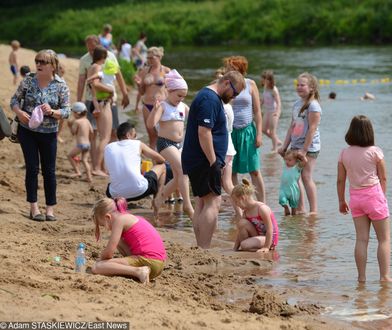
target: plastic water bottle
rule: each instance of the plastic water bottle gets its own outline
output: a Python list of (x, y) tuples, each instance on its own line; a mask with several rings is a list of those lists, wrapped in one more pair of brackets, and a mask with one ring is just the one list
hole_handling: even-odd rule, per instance
[(79, 244), (77, 248), (75, 260), (75, 272), (81, 273), (85, 273), (86, 267), (86, 263), (85, 246), (83, 243), (79, 243)]

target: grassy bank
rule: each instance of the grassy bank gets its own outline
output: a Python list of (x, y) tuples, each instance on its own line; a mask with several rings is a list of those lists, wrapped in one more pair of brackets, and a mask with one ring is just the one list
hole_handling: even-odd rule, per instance
[(1, 38), (5, 41), (19, 39), (25, 46), (48, 45), (57, 45), (62, 44), (70, 47), (82, 45), (85, 35), (94, 33), (98, 34), (104, 22), (112, 24), (115, 42), (124, 37), (134, 44), (140, 31), (145, 31), (149, 39), (147, 43), (166, 46), (242, 44), (255, 45), (269, 44), (292, 45), (304, 45), (308, 44), (327, 45), (343, 43), (350, 44), (375, 44), (392, 43), (392, 1), (378, 0), (332, 0), (328, 1), (310, 0), (248, 0), (184, 1), (177, 0), (169, 1), (109, 1), (84, 1), (28, 1), (15, 0), (0, 8), (4, 18)]

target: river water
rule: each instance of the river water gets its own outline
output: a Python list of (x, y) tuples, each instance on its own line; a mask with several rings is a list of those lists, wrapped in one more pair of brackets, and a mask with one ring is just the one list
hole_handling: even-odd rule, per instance
[[(291, 117), (291, 106), (297, 97), (294, 87), (294, 79), (302, 72), (309, 71), (320, 79), (330, 81), (320, 86), (323, 112), (320, 127), (322, 146), (314, 176), (318, 190), (319, 215), (315, 217), (299, 216), (286, 218), (278, 202), (278, 194), (282, 162), (279, 156), (270, 153), (271, 142), (264, 136), (261, 152), (261, 166), (267, 193), (267, 202), (275, 213), (280, 227), (280, 240), (275, 256), (272, 270), (264, 274), (260, 284), (270, 284), (278, 289), (288, 287), (302, 289), (300, 294), (291, 298), (291, 303), (302, 302), (318, 303), (327, 307), (325, 313), (335, 318), (351, 322), (351, 326), (366, 329), (392, 329), (392, 285), (381, 285), (378, 280), (377, 241), (372, 230), (368, 252), (367, 283), (359, 286), (356, 280), (357, 274), (353, 253), (355, 232), (351, 216), (339, 214), (336, 190), (336, 174), (337, 160), (340, 150), (345, 147), (344, 136), (352, 116), (363, 113), (372, 119), (376, 136), (376, 144), (383, 149), (388, 170), (391, 174), (392, 149), (390, 130), (392, 126), (392, 85), (388, 80), (392, 67), (391, 47), (347, 47), (341, 48), (270, 48), (250, 49), (179, 49), (167, 52), (163, 60), (164, 64), (179, 71), (188, 82), (190, 89), (187, 99), (188, 105), (199, 89), (210, 82), (223, 57), (233, 55), (245, 55), (249, 61), (249, 77), (259, 82), (261, 72), (266, 69), (274, 70), (282, 101), (282, 114), (278, 130), (280, 138), (284, 139)], [(225, 202), (219, 218), (219, 227), (216, 237), (228, 240), (234, 240), (234, 226), (231, 220), (233, 213), (229, 204)], [(166, 226), (191, 231), (191, 224), (179, 211), (166, 218)], [(367, 91), (377, 96), (374, 101), (361, 101), (360, 97)], [(330, 90), (338, 93), (335, 101), (327, 100)], [(391, 189), (387, 197), (391, 201)]]

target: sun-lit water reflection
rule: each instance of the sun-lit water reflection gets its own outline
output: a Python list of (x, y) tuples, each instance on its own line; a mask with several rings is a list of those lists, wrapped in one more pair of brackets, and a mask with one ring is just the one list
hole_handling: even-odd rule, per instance
[[(353, 322), (353, 326), (365, 329), (392, 329), (392, 303), (391, 286), (380, 284), (376, 254), (377, 241), (372, 231), (369, 247), (366, 285), (358, 286), (356, 279), (357, 273), (353, 255), (355, 232), (351, 217), (339, 214), (336, 193), (336, 168), (339, 151), (345, 146), (344, 136), (353, 115), (364, 114), (371, 118), (376, 132), (376, 142), (384, 151), (388, 172), (391, 173), (392, 149), (390, 130), (392, 126), (392, 110), (391, 83), (371, 83), (371, 79), (380, 79), (389, 75), (392, 68), (391, 47), (353, 47), (349, 48), (254, 49), (220, 50), (213, 49), (183, 50), (166, 53), (164, 63), (176, 69), (184, 75), (190, 87), (190, 92), (187, 100), (189, 104), (198, 89), (211, 81), (215, 69), (221, 65), (221, 57), (238, 53), (247, 56), (250, 62), (249, 76), (258, 82), (261, 71), (268, 68), (274, 69), (282, 100), (282, 113), (278, 134), (283, 139), (290, 121), (291, 106), (296, 97), (292, 80), (302, 71), (310, 71), (321, 79), (335, 80), (340, 79), (368, 79), (366, 84), (352, 83), (341, 85), (336, 84), (321, 87), (323, 113), (320, 128), (322, 144), (322, 150), (318, 159), (314, 178), (318, 188), (319, 215), (312, 217), (306, 216), (284, 217), (283, 210), (277, 203), (282, 161), (278, 154), (270, 154), (271, 142), (264, 136), (261, 155), (262, 173), (265, 181), (268, 203), (275, 213), (280, 227), (280, 239), (271, 269), (263, 275), (259, 283), (271, 285), (277, 290), (289, 287), (293, 289), (292, 303), (301, 301), (318, 303), (326, 307), (325, 313), (336, 318)], [(162, 226), (192, 232), (192, 224), (182, 212), (180, 203), (166, 206), (162, 218)], [(232, 210), (228, 199), (224, 198), (218, 229), (215, 237), (234, 242), (235, 228)], [(359, 98), (366, 91), (376, 94), (376, 101), (364, 102)], [(327, 94), (332, 90), (337, 93), (336, 101), (327, 101)], [(137, 130), (143, 130), (140, 123)], [(391, 193), (386, 196), (391, 200)]]

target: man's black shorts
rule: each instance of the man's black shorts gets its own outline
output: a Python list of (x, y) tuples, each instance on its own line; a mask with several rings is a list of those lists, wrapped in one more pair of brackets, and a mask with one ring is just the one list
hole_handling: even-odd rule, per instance
[(215, 180), (214, 187), (210, 186), (211, 182), (209, 182), (209, 175), (210, 167), (207, 163), (206, 165), (200, 166), (194, 169), (188, 174), (192, 189), (193, 195), (198, 197), (202, 197), (208, 195), (206, 194), (212, 193), (216, 194), (216, 191), (218, 191), (220, 196), (221, 188), (221, 179)]
[[(144, 176), (148, 182), (148, 187), (146, 191), (142, 194), (138, 196), (130, 198), (126, 198), (127, 202), (140, 200), (141, 199), (150, 195), (151, 195), (155, 196), (158, 191), (158, 179), (156, 173), (153, 171), (149, 171), (144, 174)], [(106, 190), (106, 196), (110, 198), (112, 198), (112, 197), (109, 190), (110, 183), (109, 183)]]

